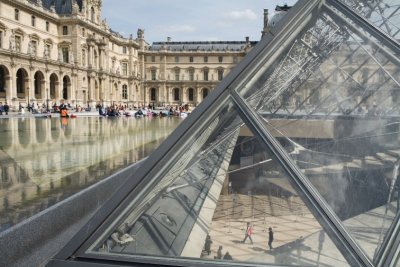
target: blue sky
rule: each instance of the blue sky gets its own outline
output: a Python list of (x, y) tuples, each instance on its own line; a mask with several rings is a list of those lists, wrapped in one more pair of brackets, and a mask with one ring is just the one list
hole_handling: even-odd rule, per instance
[(127, 37), (131, 34), (136, 38), (136, 33), (138, 28), (145, 29), (145, 39), (150, 43), (157, 41), (165, 41), (167, 37), (171, 37), (173, 41), (244, 41), (246, 36), (250, 36), (250, 40), (259, 40), (263, 26), (263, 12), (264, 8), (269, 9), (270, 16), (274, 12), (275, 6), (284, 4), (293, 5), (297, 0), (146, 0), (103, 0), (102, 17), (106, 19), (109, 25), (113, 30), (118, 32)]

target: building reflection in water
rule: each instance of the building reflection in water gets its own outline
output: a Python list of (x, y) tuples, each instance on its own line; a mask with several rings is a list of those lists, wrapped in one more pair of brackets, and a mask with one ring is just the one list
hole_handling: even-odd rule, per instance
[(144, 118), (140, 119), (130, 118), (88, 118), (68, 119), (18, 118), (0, 119), (0, 232), (43, 210), (84, 188), (147, 156), (174, 130), (181, 120), (176, 118)]

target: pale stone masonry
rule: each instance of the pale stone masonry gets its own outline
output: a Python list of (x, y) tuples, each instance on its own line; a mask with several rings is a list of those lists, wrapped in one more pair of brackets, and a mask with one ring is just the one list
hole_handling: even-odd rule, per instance
[(256, 44), (247, 38), (242, 41), (226, 42), (171, 42), (171, 40), (150, 44), (146, 42), (143, 30), (138, 29), (136, 39), (131, 35), (127, 38), (111, 30), (106, 21), (101, 19), (102, 0), (0, 0), (0, 102), (6, 102), (14, 109), (21, 105), (26, 106), (28, 102), (43, 105), (59, 104), (63, 101), (74, 106), (94, 106), (99, 103), (104, 105), (121, 104), (132, 107), (152, 104), (156, 106), (189, 104), (194, 107), (198, 105), (251, 49)]

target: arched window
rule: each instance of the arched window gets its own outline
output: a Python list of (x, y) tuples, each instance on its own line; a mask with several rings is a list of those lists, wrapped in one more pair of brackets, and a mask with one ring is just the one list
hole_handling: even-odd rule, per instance
[(43, 78), (43, 74), (40, 72), (36, 72), (34, 76), (34, 90), (35, 98), (39, 98), (41, 97), (41, 93)]
[(91, 7), (91, 21), (94, 22), (95, 22), (95, 11), (94, 7)]
[(68, 76), (64, 76), (63, 81), (63, 92), (62, 90), (63, 99), (68, 99), (68, 87), (70, 84), (70, 78)]
[(155, 88), (151, 88), (151, 92), (150, 93), (151, 97), (151, 101), (156, 101), (156, 89)]
[(127, 85), (123, 85), (122, 88), (122, 98), (126, 100), (128, 99), (128, 92)]
[(209, 92), (209, 90), (205, 88), (203, 90), (203, 99), (204, 99), (208, 96)]
[(173, 93), (174, 97), (174, 101), (179, 101), (180, 99), (180, 92), (179, 88), (174, 88)]
[(0, 92), (5, 92), (5, 75), (6, 77), (3, 67), (0, 67)]
[(17, 92), (18, 94), (22, 94), (25, 93), (25, 84), (27, 76), (27, 74), (25, 70), (21, 69), (20, 68), (17, 72), (16, 79), (17, 88)]
[(223, 73), (224, 73), (223, 69), (218, 69), (218, 79), (220, 82), (223, 78)]
[(50, 97), (51, 99), (55, 99), (56, 97), (56, 85), (58, 81), (58, 78), (55, 73), (51, 74), (50, 79)]
[(190, 101), (194, 101), (194, 89), (193, 88), (189, 88), (188, 91), (188, 100)]

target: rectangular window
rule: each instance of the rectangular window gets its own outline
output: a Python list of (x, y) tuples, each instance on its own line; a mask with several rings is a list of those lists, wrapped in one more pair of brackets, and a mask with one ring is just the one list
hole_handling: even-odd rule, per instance
[(192, 63), (194, 62), (193, 57), (194, 56), (190, 56), (189, 58), (189, 62)]
[(19, 10), (17, 9), (15, 9), (15, 20), (17, 20), (18, 22), (19, 18)]
[(180, 71), (178, 68), (176, 71), (175, 69), (175, 81), (179, 81)]
[(221, 69), (222, 70), (218, 70), (218, 79), (220, 82), (223, 78), (223, 70)]
[(156, 101), (156, 90), (157, 89), (153, 88), (151, 90), (151, 101)]
[(223, 63), (223, 56), (219, 56), (218, 59), (219, 63)]
[(46, 22), (46, 31), (49, 32), (50, 28), (50, 24), (47, 20)]
[(204, 63), (208, 63), (208, 56), (204, 56)]
[(174, 101), (179, 101), (180, 99), (180, 92), (178, 88), (175, 88), (174, 91)]
[(63, 35), (68, 35), (68, 26), (63, 26)]
[(127, 54), (127, 47), (125, 46), (123, 46), (123, 54)]
[(175, 63), (179, 63), (179, 56), (175, 56)]
[(85, 28), (82, 28), (82, 36), (85, 37)]
[(204, 70), (203, 75), (204, 73), (204, 81), (208, 81), (208, 75), (209, 71), (208, 70)]
[(128, 86), (124, 85), (122, 91), (122, 98), (125, 100), (129, 99), (128, 98), (128, 92), (127, 87)]
[(151, 62), (155, 62), (155, 56), (151, 56)]
[(69, 49), (67, 47), (63, 47), (62, 49), (63, 61), (65, 63), (69, 63)]
[(3, 48), (3, 31), (0, 31), (0, 48)]
[(36, 26), (36, 20), (35, 16), (32, 16), (31, 19), (31, 26), (34, 27)]
[(128, 70), (127, 63), (122, 63), (122, 74), (123, 76), (127, 76), (128, 75), (128, 71), (127, 68)]
[(21, 37), (19, 36), (15, 36), (15, 51), (17, 52), (21, 52)]
[(86, 50), (84, 49), (82, 49), (82, 66), (86, 66)]
[(151, 72), (151, 80), (155, 81), (156, 79), (156, 71), (157, 73), (156, 69), (152, 69)]
[(194, 70), (189, 70), (189, 79), (190, 81), (194, 81)]

